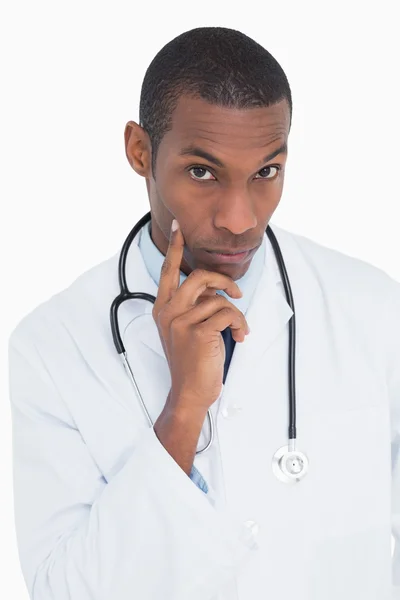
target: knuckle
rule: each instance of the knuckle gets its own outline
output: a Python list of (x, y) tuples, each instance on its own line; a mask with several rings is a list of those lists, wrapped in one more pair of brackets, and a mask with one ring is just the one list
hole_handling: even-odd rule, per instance
[(224, 316), (231, 316), (236, 314), (236, 311), (232, 308), (228, 306), (224, 306), (221, 310)]
[(228, 307), (228, 300), (220, 294), (216, 294), (216, 295), (210, 298), (210, 302), (217, 308), (219, 308), (224, 309), (222, 308)]
[(170, 324), (170, 329), (175, 332), (180, 330), (182, 326), (182, 319), (181, 317), (177, 317), (171, 321)]
[(246, 320), (244, 314), (240, 311), (238, 311), (238, 321), (242, 326), (246, 327)]
[(195, 269), (189, 274), (188, 278), (190, 278), (196, 280), (202, 280), (207, 272), (206, 270), (202, 269)]
[(167, 304), (159, 310), (158, 315), (157, 321), (158, 323), (161, 327), (165, 327), (167, 324), (169, 320), (169, 315), (168, 304)]

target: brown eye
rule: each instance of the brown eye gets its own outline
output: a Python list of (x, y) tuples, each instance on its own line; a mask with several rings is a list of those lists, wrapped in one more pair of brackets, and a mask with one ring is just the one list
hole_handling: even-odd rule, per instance
[(208, 173), (212, 175), (210, 171), (207, 169), (203, 167), (197, 166), (195, 166), (191, 168), (190, 167), (189, 172), (194, 171), (192, 172), (196, 172), (195, 175), (192, 175), (193, 179), (197, 180), (198, 181), (208, 181), (211, 179), (208, 177), (203, 177), (204, 173)]
[(275, 169), (276, 171), (276, 175), (275, 173), (273, 177), (261, 177), (258, 179), (273, 179), (276, 177), (280, 170), (280, 167), (276, 166), (267, 166), (260, 170), (259, 173), (267, 172), (267, 174), (269, 173), (271, 169)]

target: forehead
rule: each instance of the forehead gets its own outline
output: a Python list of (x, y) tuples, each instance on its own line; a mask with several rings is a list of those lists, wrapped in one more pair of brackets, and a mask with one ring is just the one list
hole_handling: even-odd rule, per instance
[(230, 108), (214, 105), (198, 97), (180, 96), (176, 109), (172, 113), (171, 130), (166, 133), (160, 145), (170, 155), (178, 155), (183, 148), (194, 143), (224, 153), (252, 151), (256, 152), (274, 142), (284, 142), (287, 138), (289, 132), (290, 122), (289, 104), (285, 100), (269, 107), (261, 107), (245, 109)]

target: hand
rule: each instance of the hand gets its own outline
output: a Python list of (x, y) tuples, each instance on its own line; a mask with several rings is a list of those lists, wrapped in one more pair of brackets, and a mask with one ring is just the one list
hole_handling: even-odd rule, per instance
[(219, 397), (222, 387), (225, 356), (225, 346), (221, 333), (225, 328), (230, 327), (233, 339), (237, 342), (243, 342), (250, 330), (243, 313), (224, 297), (217, 294), (217, 290), (224, 290), (230, 297), (237, 298), (242, 296), (240, 289), (230, 277), (213, 272), (197, 269), (191, 272), (183, 284), (179, 286), (181, 261), (183, 256), (184, 242), (183, 235), (179, 227), (171, 235), (170, 242), (161, 272), (158, 294), (152, 312), (169, 366), (171, 375), (171, 389), (167, 402), (179, 404), (179, 408), (199, 409), (206, 411)]

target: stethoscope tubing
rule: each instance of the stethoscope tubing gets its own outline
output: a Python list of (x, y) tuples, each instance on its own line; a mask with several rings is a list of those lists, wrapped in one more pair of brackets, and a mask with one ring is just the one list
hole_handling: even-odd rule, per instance
[[(119, 329), (118, 318), (118, 311), (122, 303), (127, 300), (140, 299), (155, 303), (156, 299), (154, 295), (143, 292), (129, 292), (126, 277), (126, 262), (130, 246), (137, 234), (151, 220), (151, 212), (147, 212), (136, 224), (129, 233), (121, 249), (118, 266), (118, 276), (120, 291), (119, 295), (115, 298), (110, 308), (110, 320), (112, 335), (116, 350), (120, 356), (126, 371), (133, 385), (150, 425), (153, 426), (153, 422), (144, 402), (132, 371)], [(295, 331), (295, 318), (294, 301), (289, 279), (281, 251), (276, 238), (268, 224), (266, 231), (274, 251), (284, 288), (286, 299), (293, 313), (289, 323), (288, 379), (289, 387), (289, 426), (288, 430), (289, 450), (294, 450), (296, 437), (296, 400), (295, 377), (295, 348), (296, 344)], [(214, 423), (210, 408), (207, 412), (209, 424), (209, 440), (206, 446), (195, 453), (199, 454), (205, 452), (212, 444), (214, 437)]]

